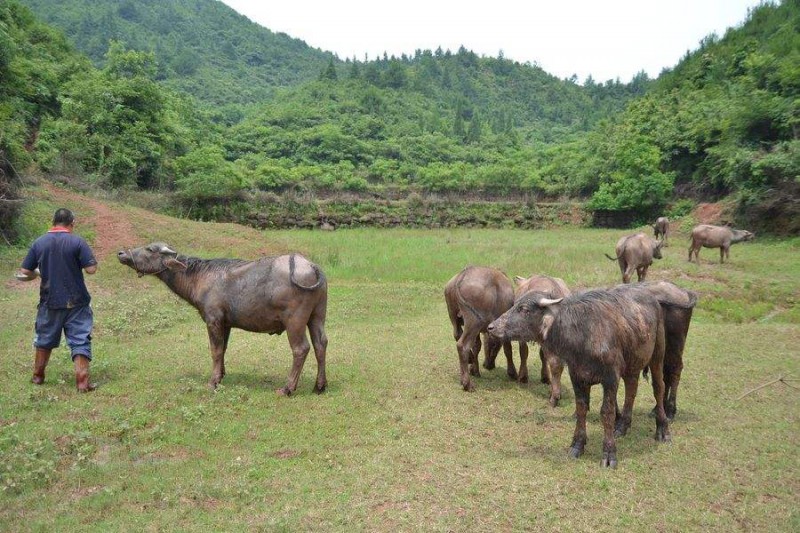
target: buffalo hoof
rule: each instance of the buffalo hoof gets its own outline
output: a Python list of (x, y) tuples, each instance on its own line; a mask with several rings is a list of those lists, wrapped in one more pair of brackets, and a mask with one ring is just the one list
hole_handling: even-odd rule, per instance
[(474, 392), (475, 390), (475, 386), (471, 381), (466, 384), (462, 385), (464, 391), (467, 392)]
[(326, 384), (322, 384), (321, 386), (317, 384), (317, 385), (314, 386), (313, 392), (317, 394), (322, 394), (326, 389)]
[(42, 377), (37, 376), (33, 376), (30, 382), (36, 385), (42, 385), (44, 382), (44, 378)]
[(518, 378), (517, 371), (512, 369), (507, 371), (507, 376), (508, 374), (509, 379), (516, 381)]
[(630, 421), (626, 421), (622, 419), (618, 419), (615, 425), (615, 431), (614, 433), (615, 437), (620, 437), (626, 435), (630, 427)]
[(518, 382), (520, 383), (527, 384), (529, 381), (528, 375), (527, 374), (523, 375), (521, 373), (518, 377)]
[(544, 384), (550, 384), (550, 380), (549, 377), (542, 375), (540, 378), (540, 382)]
[(583, 447), (573, 446), (568, 450), (568, 456), (571, 458), (576, 459), (580, 457), (583, 453), (584, 451)]
[(491, 361), (485, 360), (483, 364), (483, 367), (487, 370), (492, 370), (496, 368), (496, 365), (494, 361)]
[(276, 390), (276, 393), (280, 396), (287, 396), (285, 397), (291, 396), (292, 392), (287, 386), (281, 388)]
[(556, 408), (558, 406), (560, 399), (559, 397), (551, 397), (549, 400), (549, 404), (552, 408)]
[(615, 453), (604, 452), (603, 457), (601, 461), (601, 467), (605, 468), (609, 468), (616, 469), (618, 462)]
[(657, 428), (654, 437), (655, 441), (666, 443), (671, 443), (671, 436), (667, 428)]

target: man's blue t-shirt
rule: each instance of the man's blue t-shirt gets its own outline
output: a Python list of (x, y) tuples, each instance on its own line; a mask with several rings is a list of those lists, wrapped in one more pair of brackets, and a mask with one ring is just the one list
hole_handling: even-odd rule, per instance
[(39, 268), (41, 277), (40, 290), (40, 304), (52, 309), (70, 308), (89, 305), (91, 298), (85, 284), (82, 269), (97, 263), (88, 244), (80, 237), (64, 231), (51, 231), (37, 239), (31, 247), (21, 266), (29, 271)]

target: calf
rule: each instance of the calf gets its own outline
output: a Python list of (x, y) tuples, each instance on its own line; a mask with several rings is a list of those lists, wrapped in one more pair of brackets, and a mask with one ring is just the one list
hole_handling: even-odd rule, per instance
[(720, 249), (720, 263), (723, 263), (725, 258), (729, 259), (729, 252), (731, 245), (739, 242), (752, 240), (756, 235), (746, 230), (738, 230), (730, 228), (726, 226), (717, 226), (702, 224), (693, 228), (691, 235), (691, 244), (689, 248), (689, 262), (692, 262), (692, 256), (694, 253), (696, 262), (699, 263), (699, 252), (702, 247)]
[(617, 260), (621, 269), (623, 283), (629, 283), (634, 271), (637, 273), (638, 281), (645, 281), (648, 268), (652, 263), (654, 258), (658, 259), (662, 259), (661, 248), (664, 241), (657, 241), (643, 233), (632, 234), (619, 239), (615, 249), (616, 253), (616, 257), (612, 257), (607, 254), (604, 255), (610, 260)]
[[(514, 278), (517, 285), (515, 294), (517, 299), (530, 292), (541, 292), (547, 294), (549, 298), (558, 298), (570, 295), (570, 291), (562, 279), (545, 276), (532, 276), (528, 278), (517, 277)], [(541, 363), (541, 382), (550, 384), (550, 395), (549, 402), (552, 407), (557, 406), (561, 396), (561, 377), (563, 370), (563, 362), (557, 357), (546, 351), (540, 345), (539, 352)], [(519, 342), (520, 358), (519, 381), (523, 383), (528, 383), (528, 371), (527, 367), (528, 347), (526, 342)]]
[(669, 219), (666, 217), (659, 217), (653, 226), (654, 234), (654, 238), (664, 241), (664, 246), (668, 246), (667, 245), (669, 230)]
[[(488, 333), (504, 340), (535, 341), (567, 364), (576, 399), (576, 426), (569, 454), (576, 459), (584, 452), (586, 441), (586, 416), (588, 411), (591, 385), (600, 383), (603, 388), (602, 418), (604, 431), (602, 466), (617, 467), (615, 436), (624, 435), (630, 427), (632, 409), (638, 386), (640, 372), (648, 365), (651, 369), (653, 391), (657, 406), (655, 439), (661, 441), (670, 441), (668, 423), (663, 404), (664, 389), (663, 364), (665, 339), (662, 308), (657, 299), (645, 291), (624, 292), (605, 290), (593, 290), (563, 298), (553, 299), (540, 291), (524, 294), (510, 310), (489, 325)], [(625, 401), (621, 414), (616, 400), (620, 376), (625, 383)]]
[[(465, 391), (475, 390), (469, 375), (480, 376), (478, 357), (481, 347), (480, 333), (486, 333), (486, 326), (513, 305), (514, 299), (513, 285), (504, 273), (494, 268), (468, 266), (446, 283), (444, 293), (454, 338), (457, 342), (457, 350), (460, 364), (461, 384)], [(485, 337), (485, 368), (492, 369), (497, 355), (502, 344), (507, 361), (507, 374), (512, 379), (517, 379), (517, 374), (512, 357), (511, 342), (503, 342), (491, 337)]]
[(664, 318), (665, 342), (664, 371), (663, 369), (665, 388), (664, 407), (668, 420), (673, 420), (677, 411), (677, 392), (683, 367), (683, 353), (693, 311), (698, 299), (697, 294), (692, 291), (683, 289), (672, 283), (664, 281), (635, 284), (620, 285), (612, 289), (621, 292), (640, 290), (648, 292), (658, 300), (662, 307)]

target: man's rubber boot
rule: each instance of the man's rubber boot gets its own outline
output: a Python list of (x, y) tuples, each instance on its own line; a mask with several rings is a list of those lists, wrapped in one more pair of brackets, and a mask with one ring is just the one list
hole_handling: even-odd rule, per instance
[(36, 347), (33, 375), (31, 382), (37, 385), (40, 385), (44, 383), (45, 375), (45, 369), (49, 361), (51, 353), (51, 349), (48, 349)]
[(74, 359), (76, 382), (78, 392), (90, 392), (96, 389), (97, 385), (89, 382), (89, 367), (90, 361), (85, 357), (81, 355), (76, 355)]

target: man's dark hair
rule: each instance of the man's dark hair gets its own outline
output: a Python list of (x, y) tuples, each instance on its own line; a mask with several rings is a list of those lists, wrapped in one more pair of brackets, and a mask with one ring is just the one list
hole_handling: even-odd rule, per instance
[(53, 218), (53, 226), (68, 226), (73, 224), (75, 218), (73, 213), (71, 210), (64, 208), (60, 208), (55, 211)]

